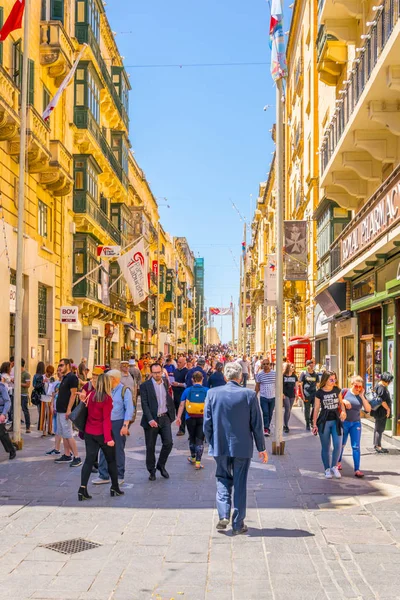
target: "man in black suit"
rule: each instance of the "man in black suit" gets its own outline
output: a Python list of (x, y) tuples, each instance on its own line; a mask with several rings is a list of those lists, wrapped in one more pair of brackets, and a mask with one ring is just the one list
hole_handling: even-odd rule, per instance
[[(174, 401), (168, 391), (168, 385), (163, 379), (163, 371), (161, 366), (157, 362), (151, 366), (151, 378), (140, 386), (140, 394), (143, 413), (141, 424), (144, 430), (146, 446), (146, 465), (150, 475), (148, 480), (153, 481), (156, 479), (156, 467), (164, 478), (169, 478), (169, 475), (165, 468), (166, 462), (173, 446), (171, 424), (175, 418), (175, 412)], [(155, 449), (158, 434), (162, 440), (162, 446), (158, 461), (156, 466)]]

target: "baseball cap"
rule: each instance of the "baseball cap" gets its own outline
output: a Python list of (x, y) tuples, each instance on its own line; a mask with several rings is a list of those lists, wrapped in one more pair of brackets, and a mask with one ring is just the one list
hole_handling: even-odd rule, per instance
[(129, 361), (127, 360), (122, 360), (121, 359), (120, 364), (129, 364)]

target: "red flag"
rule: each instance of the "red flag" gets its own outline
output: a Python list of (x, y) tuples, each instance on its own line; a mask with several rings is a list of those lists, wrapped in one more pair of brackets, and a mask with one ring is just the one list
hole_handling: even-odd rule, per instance
[(3, 42), (8, 36), (12, 31), (22, 28), (22, 21), (25, 5), (25, 0), (16, 0), (16, 1), (11, 11), (0, 32), (0, 41)]

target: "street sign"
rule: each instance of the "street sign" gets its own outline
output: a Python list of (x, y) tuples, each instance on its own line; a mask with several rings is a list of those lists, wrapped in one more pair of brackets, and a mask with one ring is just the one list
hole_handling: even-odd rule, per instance
[(97, 249), (97, 256), (102, 258), (106, 258), (119, 257), (121, 253), (121, 246), (98, 246)]
[(65, 306), (60, 308), (60, 322), (63, 323), (78, 323), (78, 307), (76, 306)]

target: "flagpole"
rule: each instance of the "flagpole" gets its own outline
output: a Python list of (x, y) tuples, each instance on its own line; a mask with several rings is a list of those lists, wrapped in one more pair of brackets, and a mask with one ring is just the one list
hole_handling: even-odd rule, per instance
[(272, 452), (277, 455), (284, 454), (283, 429), (283, 313), (284, 302), (283, 297), (283, 225), (284, 215), (283, 211), (284, 201), (284, 172), (283, 168), (284, 156), (283, 121), (283, 111), (284, 111), (282, 78), (276, 79), (276, 276), (277, 280), (276, 299), (277, 304), (276, 309), (276, 391), (275, 414), (275, 428), (272, 447)]
[(13, 430), (13, 439), (20, 449), (22, 448), (21, 427), (21, 375), (22, 371), (21, 362), (22, 357), (23, 303), (24, 233), (25, 199), (25, 177), (27, 117), (28, 73), (29, 33), (29, 16), (30, 0), (26, 0), (24, 14), (22, 77), (21, 94), (20, 125), (19, 181), (18, 186), (18, 211), (17, 234), (16, 279), (16, 302), (15, 325), (14, 382)]
[(243, 336), (242, 343), (243, 341), (242, 353), (244, 354), (246, 353), (247, 337), (246, 321), (247, 315), (247, 283), (246, 279), (247, 271), (247, 263), (246, 259), (247, 247), (246, 248), (247, 240), (247, 229), (246, 222), (244, 222), (244, 232), (243, 236), (244, 242), (243, 265), (243, 309), (242, 313), (243, 325)]
[(242, 344), (242, 337), (243, 333), (242, 328), (243, 323), (242, 320), (243, 305), (242, 292), (243, 267), (243, 261), (241, 258), (240, 263), (240, 280), (239, 303), (239, 314), (238, 329), (238, 333), (237, 354), (239, 355), (241, 350)]
[(157, 226), (157, 286), (156, 309), (156, 340), (157, 346), (156, 350), (157, 358), (159, 352), (160, 330), (160, 267), (161, 269), (160, 260), (160, 222), (158, 219)]

